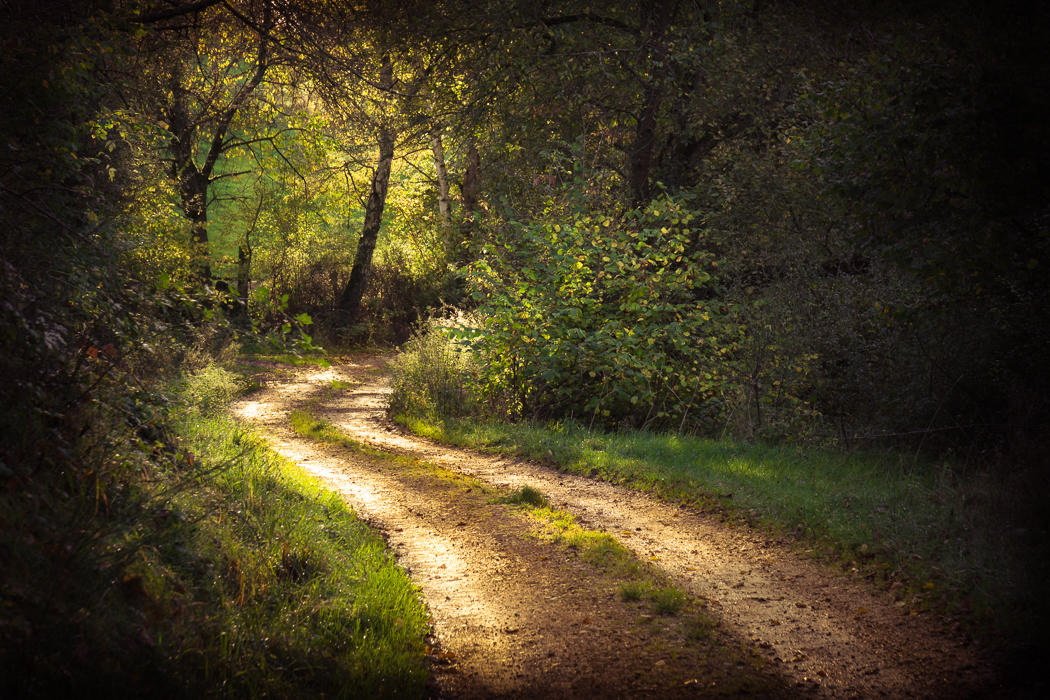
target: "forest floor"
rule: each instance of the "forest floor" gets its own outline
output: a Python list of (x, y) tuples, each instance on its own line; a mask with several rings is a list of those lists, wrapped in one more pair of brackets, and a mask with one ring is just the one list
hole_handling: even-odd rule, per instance
[[(329, 367), (282, 371), (234, 407), (237, 415), (257, 428), (277, 451), (342, 494), (357, 512), (379, 529), (420, 588), (433, 620), (433, 695), (441, 697), (543, 697), (661, 696), (963, 697), (995, 695), (996, 676), (980, 650), (931, 615), (911, 612), (860, 578), (818, 563), (793, 543), (606, 482), (564, 474), (543, 465), (482, 455), (440, 445), (406, 433), (386, 418), (387, 356), (360, 356)], [(692, 598), (682, 614), (663, 616), (620, 594), (615, 576), (591, 565), (573, 551), (538, 538), (536, 523), (492, 499), (493, 489), (507, 491), (526, 485), (539, 490), (559, 509), (574, 514), (581, 526), (608, 533)], [(398, 461), (318, 443), (296, 434), (289, 422), (290, 412), (305, 408), (375, 451), (412, 458)], [(713, 629), (697, 621), (715, 618)]]

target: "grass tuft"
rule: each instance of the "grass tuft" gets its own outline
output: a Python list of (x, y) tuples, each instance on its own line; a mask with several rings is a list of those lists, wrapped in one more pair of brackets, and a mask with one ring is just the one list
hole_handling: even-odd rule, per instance
[(647, 582), (635, 580), (630, 580), (621, 583), (618, 588), (621, 600), (628, 602), (633, 602), (641, 600), (649, 591), (651, 587)]
[(549, 501), (545, 495), (537, 489), (528, 485), (524, 485), (519, 489), (498, 498), (497, 502), (514, 505), (521, 505), (542, 508), (549, 506)]
[(678, 613), (687, 600), (684, 593), (678, 589), (666, 586), (652, 589), (649, 593), (648, 598), (655, 612), (665, 615), (673, 615)]

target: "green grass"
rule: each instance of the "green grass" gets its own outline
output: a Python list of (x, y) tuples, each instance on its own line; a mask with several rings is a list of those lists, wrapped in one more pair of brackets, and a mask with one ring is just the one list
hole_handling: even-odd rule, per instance
[(650, 589), (649, 583), (636, 580), (629, 580), (620, 584), (618, 588), (621, 599), (627, 602), (632, 602), (640, 600), (645, 597)]
[(529, 506), (526, 511), (528, 517), (537, 523), (540, 537), (577, 551), (583, 560), (616, 577), (632, 579), (644, 577), (651, 573), (637, 558), (634, 554), (608, 533), (588, 529), (580, 526), (574, 516), (564, 511), (547, 506)]
[[(527, 485), (498, 497), (497, 502), (518, 506), (537, 527), (537, 534), (543, 539), (576, 551), (583, 560), (617, 580), (621, 600), (628, 602), (646, 599), (654, 612), (664, 615), (676, 615), (689, 601), (689, 597), (681, 590), (669, 584), (664, 575), (642, 561), (609, 533), (588, 529), (580, 526), (576, 518), (570, 513), (551, 507), (545, 495), (536, 488)], [(699, 618), (707, 618), (699, 612)], [(714, 625), (709, 619), (706, 624)]]
[(163, 633), (184, 656), (195, 660), (205, 687), (223, 687), (225, 692), (280, 695), (327, 694), (338, 696), (420, 696), (425, 681), (424, 638), (428, 630), (427, 616), (414, 587), (380, 539), (333, 494), (222, 415), (190, 416), (179, 422), (184, 447), (225, 466), (171, 500), (177, 523), (164, 547), (147, 551), (141, 560), (148, 595), (163, 601), (176, 587), (191, 591), (190, 597), (207, 601), (189, 620), (178, 618)]
[(778, 447), (645, 433), (602, 433), (571, 424), (548, 426), (400, 415), (397, 420), (417, 434), (454, 445), (545, 462), (562, 470), (618, 483), (791, 536), (801, 546), (838, 561), (892, 587), (906, 606), (917, 609), (929, 607), (963, 615), (980, 626), (1023, 635), (1041, 632), (1023, 629), (1032, 619), (1027, 611), (1046, 609), (1037, 583), (1048, 573), (1046, 531), (1032, 526), (1046, 520), (1039, 515), (1043, 488), (1023, 481), (1025, 474), (996, 474), (957, 470), (947, 464), (923, 462), (910, 455), (851, 453), (795, 447)]
[(524, 505), (536, 507), (544, 507), (549, 506), (549, 501), (545, 495), (537, 489), (528, 485), (526, 485), (517, 490), (500, 497), (497, 502), (514, 505)]
[(369, 452), (375, 452), (361, 443), (347, 436), (330, 423), (317, 417), (309, 409), (295, 410), (289, 416), (289, 422), (296, 433), (319, 442), (337, 445), (349, 450)]
[(307, 408), (294, 411), (289, 415), (289, 423), (297, 434), (320, 443), (331, 445), (376, 460), (395, 465), (401, 468), (425, 473), (431, 477), (463, 487), (469, 490), (495, 497), (498, 492), (475, 478), (446, 468), (407, 456), (382, 451), (351, 438), (329, 422), (316, 416), (312, 411), (312, 407), (308, 403)]
[(661, 614), (669, 615), (676, 614), (682, 607), (685, 603), (685, 596), (679, 589), (668, 586), (664, 586), (651, 590), (648, 597), (652, 604), (655, 611)]
[[(655, 612), (666, 615), (673, 615), (678, 613), (687, 602), (687, 598), (682, 591), (672, 586), (662, 585), (655, 585), (649, 580), (629, 580), (619, 585), (619, 594), (622, 600), (629, 602), (643, 600), (648, 600)], [(713, 625), (713, 621), (706, 616), (694, 616), (692, 623), (701, 622), (709, 630)]]
[(252, 381), (210, 364), (163, 388), (164, 404), (151, 403), (139, 396), (128, 397), (123, 413), (101, 433), (112, 437), (94, 447), (95, 461), (56, 479), (42, 480), (29, 489), (0, 488), (0, 668), (19, 671), (0, 675), (0, 697), (82, 697), (178, 695), (248, 697), (422, 697), (428, 672), (424, 648), (429, 619), (416, 589), (378, 536), (337, 497), (273, 452), (225, 413), (229, 402)]
[(337, 379), (333, 379), (325, 385), (325, 390), (330, 394), (332, 394), (343, 391), (353, 387), (354, 383)]

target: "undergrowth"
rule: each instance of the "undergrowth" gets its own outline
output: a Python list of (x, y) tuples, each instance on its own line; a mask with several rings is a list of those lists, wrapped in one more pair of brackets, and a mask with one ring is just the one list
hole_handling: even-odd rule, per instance
[[(205, 417), (191, 413), (177, 424), (184, 441), (206, 455), (235, 460), (209, 480), (176, 501), (188, 519), (200, 524), (189, 536), (205, 555), (210, 576), (198, 582), (202, 594), (223, 604), (216, 620), (219, 666), (237, 675), (252, 667), (262, 671), (266, 693), (300, 695), (306, 691), (352, 697), (419, 695), (426, 676), (423, 640), (427, 631), (427, 615), (407, 575), (399, 569), (381, 539), (347, 508), (340, 498), (273, 453), (223, 415)], [(238, 679), (229, 677), (222, 681), (228, 687)]]

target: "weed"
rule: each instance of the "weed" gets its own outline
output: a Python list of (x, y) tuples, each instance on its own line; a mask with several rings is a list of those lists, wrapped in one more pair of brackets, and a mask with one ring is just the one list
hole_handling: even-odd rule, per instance
[(684, 593), (678, 589), (673, 587), (666, 586), (664, 587), (654, 588), (648, 592), (648, 598), (655, 612), (665, 615), (672, 615), (677, 613), (686, 602), (686, 597)]
[(537, 489), (528, 485), (524, 485), (519, 489), (508, 494), (498, 498), (496, 502), (515, 505), (522, 505), (540, 508), (549, 506), (549, 501), (545, 495)]
[(632, 602), (640, 600), (650, 591), (650, 585), (646, 582), (634, 580), (630, 580), (622, 583), (618, 587), (621, 600), (628, 602)]

